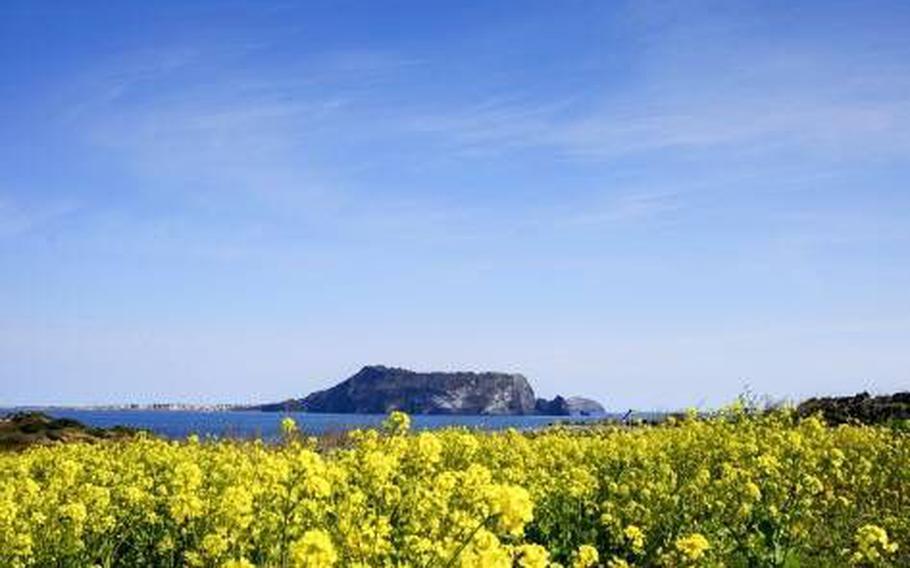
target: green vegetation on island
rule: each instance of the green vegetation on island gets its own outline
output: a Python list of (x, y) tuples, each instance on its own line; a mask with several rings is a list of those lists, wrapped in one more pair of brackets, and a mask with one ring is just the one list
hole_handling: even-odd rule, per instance
[(94, 442), (102, 440), (121, 439), (135, 435), (139, 430), (122, 426), (116, 426), (112, 428), (98, 428), (88, 426), (76, 420), (68, 418), (54, 418), (42, 412), (34, 411), (18, 411), (0, 418), (0, 450), (15, 450), (38, 444), (57, 442)]

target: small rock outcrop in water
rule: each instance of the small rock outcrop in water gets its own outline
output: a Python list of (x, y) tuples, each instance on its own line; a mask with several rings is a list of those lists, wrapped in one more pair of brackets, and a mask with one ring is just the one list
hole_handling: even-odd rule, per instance
[(850, 422), (859, 422), (867, 424), (882, 423), (892, 420), (910, 420), (910, 392), (902, 392), (887, 396), (872, 397), (869, 393), (864, 392), (853, 396), (812, 398), (801, 403), (797, 408), (797, 413), (801, 416), (808, 416), (818, 413), (830, 424), (840, 424)]
[(601, 416), (606, 414), (605, 409), (597, 402), (593, 400), (581, 397), (572, 397), (566, 398), (558, 395), (551, 400), (537, 399), (535, 405), (535, 409), (537, 414), (560, 416)]
[(594, 409), (603, 412), (603, 408), (595, 402), (586, 399), (558, 397), (552, 401), (540, 401), (535, 399), (533, 390), (524, 375), (492, 372), (475, 373), (471, 372), (436, 372), (420, 373), (404, 369), (381, 366), (367, 366), (348, 379), (329, 389), (315, 392), (306, 397), (257, 407), (264, 411), (302, 411), (322, 413), (386, 413), (397, 409), (414, 414), (509, 415), (556, 414), (562, 415), (577, 414)]

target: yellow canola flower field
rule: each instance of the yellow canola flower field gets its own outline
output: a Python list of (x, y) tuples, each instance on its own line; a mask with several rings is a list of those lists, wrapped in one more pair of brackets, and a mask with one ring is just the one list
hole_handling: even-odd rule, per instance
[(417, 567), (772, 566), (910, 566), (910, 435), (897, 429), (865, 426), (828, 427), (815, 419), (799, 420), (785, 410), (759, 416), (733, 409), (709, 418), (691, 417), (654, 426), (557, 427), (535, 432), (477, 432), (460, 429), (411, 433), (408, 416), (393, 412), (382, 430), (355, 431), (336, 448), (322, 449), (315, 440), (303, 437), (291, 419), (282, 421), (285, 442), (274, 445), (256, 441), (166, 441), (143, 436), (130, 440), (34, 447), (23, 452), (0, 454), (0, 566), (309, 567), (413, 566)]

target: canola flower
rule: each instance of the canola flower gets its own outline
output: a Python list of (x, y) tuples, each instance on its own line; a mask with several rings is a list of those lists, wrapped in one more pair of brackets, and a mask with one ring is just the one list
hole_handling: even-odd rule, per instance
[(644, 545), (644, 533), (640, 528), (634, 525), (629, 525), (624, 529), (623, 533), (629, 543), (630, 548), (634, 552), (642, 552)]
[(816, 419), (799, 420), (786, 410), (761, 416), (735, 408), (710, 418), (687, 417), (656, 426), (555, 427), (536, 432), (477, 432), (458, 428), (412, 434), (408, 415), (394, 412), (380, 429), (351, 432), (339, 445), (327, 449), (302, 435), (291, 418), (282, 420), (283, 442), (201, 440), (169, 441), (143, 436), (128, 440), (37, 446), (18, 453), (0, 453), (0, 567), (154, 566), (159, 567), (468, 567), (497, 568), (695, 566), (910, 566), (910, 435), (897, 429), (854, 425), (829, 428)]
[(536, 544), (524, 544), (519, 546), (515, 549), (517, 564), (520, 568), (545, 568), (550, 564), (549, 559), (549, 552), (543, 546)]
[(888, 557), (894, 554), (898, 548), (898, 544), (890, 542), (887, 532), (882, 528), (878, 526), (870, 524), (866, 524), (857, 529), (855, 537), (856, 545), (856, 550), (851, 559), (853, 564), (870, 564), (874, 565), (887, 561)]
[(695, 562), (703, 558), (710, 547), (709, 541), (701, 534), (695, 533), (676, 539), (675, 544), (676, 549), (680, 552), (684, 560), (688, 562)]
[(572, 568), (589, 568), (595, 566), (600, 558), (596, 548), (586, 544), (579, 547), (574, 557), (572, 564)]
[(335, 549), (330, 537), (327, 532), (320, 530), (311, 530), (306, 533), (298, 540), (293, 543), (290, 548), (291, 560), (292, 565), (304, 568), (327, 568), (333, 566), (337, 560)]

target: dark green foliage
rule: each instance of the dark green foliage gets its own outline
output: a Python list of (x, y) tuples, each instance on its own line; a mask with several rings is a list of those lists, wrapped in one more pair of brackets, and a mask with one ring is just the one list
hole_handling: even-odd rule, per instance
[(848, 423), (879, 424), (890, 424), (901, 428), (900, 423), (910, 420), (910, 392), (902, 392), (887, 396), (872, 397), (869, 393), (865, 392), (853, 396), (845, 397), (832, 397), (812, 398), (805, 401), (797, 407), (797, 414), (804, 417), (818, 414), (828, 423), (834, 425)]
[(93, 441), (104, 439), (127, 437), (134, 435), (137, 431), (136, 429), (120, 426), (109, 429), (89, 427), (76, 420), (68, 418), (54, 418), (41, 412), (33, 411), (21, 411), (12, 413), (0, 419), (0, 450), (12, 450), (21, 449), (37, 443), (77, 441)]

